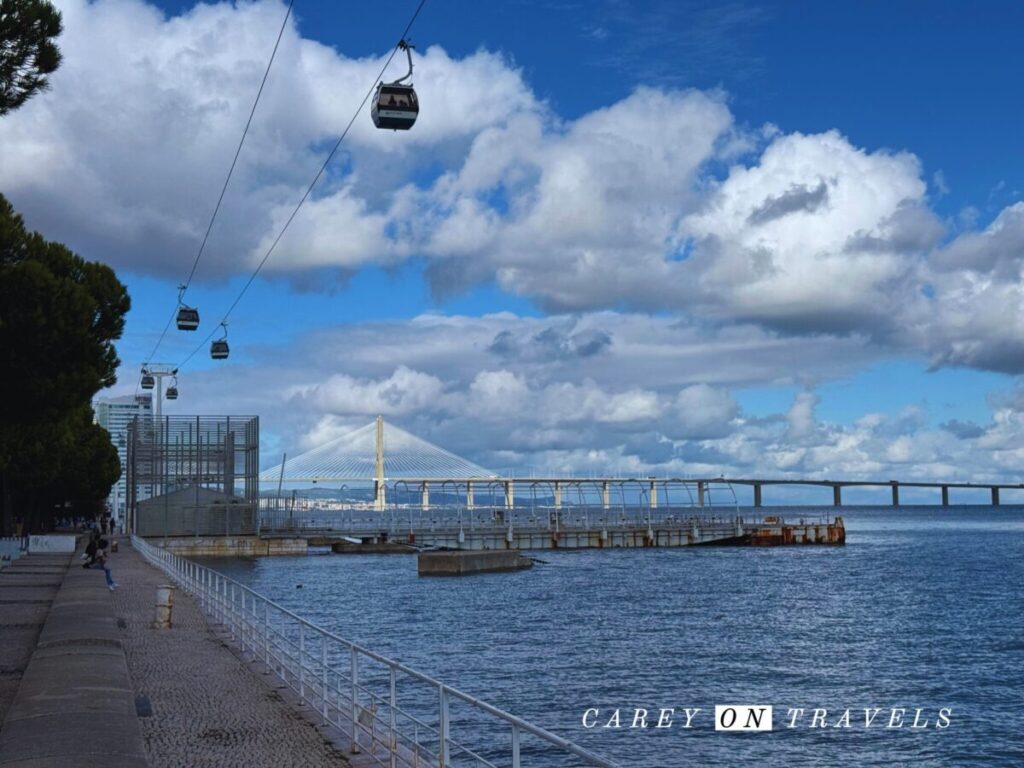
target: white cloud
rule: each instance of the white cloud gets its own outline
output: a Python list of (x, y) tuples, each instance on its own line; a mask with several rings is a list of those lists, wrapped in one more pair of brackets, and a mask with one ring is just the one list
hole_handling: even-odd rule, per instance
[[(281, 2), (201, 5), (172, 18), (140, 0), (60, 1), (66, 30), (59, 40), (65, 61), (51, 79), (52, 88), (0, 122), (0, 186), (33, 225), (89, 256), (114, 265), (179, 279), (188, 273), (250, 109), (285, 10)], [(295, 242), (284, 242), (294, 270), (330, 263), (341, 266), (391, 258), (387, 249), (370, 248), (367, 257), (358, 258), (356, 249), (380, 235), (382, 199), (420, 167), (422, 147), (433, 148), (421, 162), (434, 163), (437, 151), (468, 142), (474, 134), (523, 110), (535, 113), (541, 109), (515, 69), (500, 56), (484, 50), (455, 61), (436, 45), (418, 54), (415, 83), (425, 105), (414, 132), (395, 134), (374, 129), (365, 110), (355, 124), (334, 167), (348, 163), (367, 172), (349, 178), (334, 198), (310, 206), (307, 224)], [(200, 272), (202, 278), (247, 268), (306, 187), (324, 157), (324, 144), (341, 134), (387, 56), (353, 59), (298, 34), (294, 16), (284, 35)], [(317, 192), (321, 195), (339, 182), (330, 171)], [(321, 233), (312, 229), (318, 219), (332, 224)], [(469, 109), (486, 101), (488, 110)]]
[[(783, 134), (770, 123), (757, 132), (737, 125), (722, 94), (641, 86), (623, 99), (567, 121), (552, 112), (505, 57), (483, 50), (457, 60), (435, 45), (418, 53), (415, 80), (424, 107), (410, 132), (376, 131), (364, 114), (266, 269), (312, 288), (332, 290), (363, 266), (422, 259), (433, 288), (441, 296), (487, 280), (552, 310), (583, 311), (629, 307), (703, 318), (726, 326), (747, 321), (790, 334), (850, 333), (933, 359), (934, 365), (963, 365), (1017, 372), (1024, 370), (1020, 275), (1024, 207), (1011, 206), (983, 231), (969, 231), (936, 249), (945, 229), (928, 206), (928, 186), (912, 153), (858, 148), (838, 132)], [(33, 225), (86, 255), (139, 272), (181, 279), (188, 272), (265, 64), (267, 42), (275, 37), (285, 7), (279, 2), (202, 5), (172, 18), (139, 0), (65, 0), (64, 63), (47, 92), (0, 122), (0, 185)], [(199, 273), (200, 280), (246, 272), (264, 253), (385, 59), (383, 55), (355, 59), (302, 35), (291, 20)], [(736, 163), (722, 179), (717, 174), (723, 162)]]
[(711, 196), (704, 210), (687, 218), (681, 230), (695, 241), (690, 267), (708, 311), (720, 317), (743, 317), (790, 330), (874, 330), (880, 323), (887, 325), (905, 289), (904, 281), (915, 262), (911, 249), (929, 246), (942, 231), (923, 206), (926, 186), (920, 179), (920, 167), (913, 155), (860, 151), (835, 131), (813, 136), (794, 134), (775, 138), (753, 167), (736, 167)]
[(444, 383), (436, 377), (412, 370), (405, 366), (399, 366), (388, 378), (380, 380), (364, 380), (341, 374), (335, 374), (322, 383), (296, 388), (297, 398), (311, 401), (318, 410), (337, 415), (363, 414), (369, 416), (374, 414), (401, 415), (436, 406), (444, 391)]
[[(969, 213), (954, 238), (931, 211), (920, 161), (911, 153), (858, 147), (836, 130), (814, 135), (738, 126), (723, 94), (642, 86), (616, 102), (567, 121), (552, 111), (504, 56), (484, 50), (456, 59), (437, 46), (419, 52), (415, 80), (424, 107), (414, 131), (377, 132), (364, 113), (266, 271), (326, 291), (360, 268), (418, 260), (438, 295), (488, 280), (559, 315), (544, 317), (426, 315), (402, 322), (322, 329), (286, 351), (264, 348), (254, 365), (183, 375), (181, 409), (220, 411), (227, 386), (235, 408), (264, 415), (265, 432), (286, 446), (314, 444), (381, 413), (487, 465), (606, 471), (869, 475), (913, 469), (924, 477), (1015, 472), (1024, 456), (1024, 422), (1016, 405), (993, 406), (993, 423), (966, 429), (931, 429), (921, 414), (868, 414), (847, 426), (819, 420), (817, 386), (896, 353), (927, 356), (933, 363), (1024, 373), (1024, 204), (1009, 206), (988, 226)], [(202, 5), (173, 18), (138, 0), (65, 0), (64, 64), (52, 79), (54, 88), (0, 121), (0, 186), (32, 225), (90, 257), (136, 272), (182, 279), (190, 267), (284, 12), (282, 2)], [(198, 276), (203, 280), (245, 274), (260, 259), (384, 60), (384, 54), (355, 59), (302, 35), (291, 21)], [(787, 410), (755, 419), (737, 405), (738, 389), (786, 385), (803, 389)], [(931, 178), (933, 192), (944, 193), (939, 173)]]

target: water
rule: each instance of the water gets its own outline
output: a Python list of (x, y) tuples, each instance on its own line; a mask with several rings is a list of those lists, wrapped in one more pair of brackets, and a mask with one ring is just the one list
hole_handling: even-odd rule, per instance
[[(536, 553), (549, 563), (524, 572), (455, 579), (419, 579), (413, 558), (402, 556), (306, 556), (206, 562), (316, 623), (543, 726), (628, 766), (771, 766), (1024, 765), (1024, 507), (845, 508), (847, 546), (754, 549), (698, 548)], [(713, 730), (714, 704), (772, 704), (776, 727), (772, 733), (730, 734)], [(603, 724), (617, 707), (626, 725), (638, 708), (676, 707), (672, 729), (584, 729), (581, 720), (586, 709), (599, 707)], [(849, 707), (853, 728), (810, 728), (811, 709), (826, 708), (829, 727)], [(893, 707), (909, 709), (904, 728), (885, 729)], [(871, 728), (863, 728), (864, 707), (883, 709)], [(682, 729), (684, 707), (700, 707), (690, 730)], [(795, 729), (788, 729), (790, 707), (808, 710)], [(942, 707), (952, 709), (948, 729), (933, 728)], [(930, 727), (910, 729), (917, 707)]]

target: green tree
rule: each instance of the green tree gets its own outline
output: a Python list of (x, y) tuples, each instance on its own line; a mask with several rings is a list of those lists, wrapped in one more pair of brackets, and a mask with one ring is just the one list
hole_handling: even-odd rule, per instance
[[(61, 244), (47, 241), (38, 233), (28, 232), (8, 201), (0, 194), (0, 356), (5, 374), (5, 396), (0, 401), (0, 481), (3, 498), (3, 529), (10, 530), (14, 504), (20, 513), (51, 509), (56, 491), (78, 496), (82, 490), (109, 492), (109, 453), (94, 446), (96, 434), (89, 426), (92, 416), (84, 417), (96, 392), (114, 383), (118, 361), (113, 342), (121, 335), (130, 303), (126, 290), (109, 267), (82, 259)], [(95, 462), (106, 489), (91, 488), (86, 482), (71, 482), (79, 468)]]
[(61, 13), (47, 0), (0, 0), (0, 116), (20, 107), (32, 96), (48, 87), (47, 75), (51, 74), (60, 66), (61, 54), (53, 40), (62, 32)]

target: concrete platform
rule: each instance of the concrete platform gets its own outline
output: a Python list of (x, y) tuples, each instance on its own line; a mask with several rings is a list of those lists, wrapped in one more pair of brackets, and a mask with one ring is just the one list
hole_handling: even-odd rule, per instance
[(516, 571), (531, 568), (534, 561), (514, 550), (459, 550), (457, 551), (425, 552), (418, 555), (418, 572), (420, 576), (459, 576), (483, 573)]

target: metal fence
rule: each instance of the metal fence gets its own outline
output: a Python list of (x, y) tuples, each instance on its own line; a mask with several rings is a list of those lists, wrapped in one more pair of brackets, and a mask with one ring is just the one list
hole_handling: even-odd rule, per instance
[[(255, 507), (258, 501), (259, 421), (256, 416), (137, 416), (128, 425), (126, 467), (128, 523), (126, 530), (147, 535), (177, 530), (179, 535), (201, 535), (203, 525), (214, 534), (223, 534), (223, 527), (214, 522), (206, 524), (201, 515), (188, 515), (185, 507), (213, 508), (218, 505), (245, 503)], [(256, 532), (254, 523), (249, 530), (230, 532), (250, 534)], [(182, 529), (190, 519), (197, 524), (190, 529)]]
[(258, 514), (254, 504), (223, 504), (195, 505), (183, 504), (180, 499), (169, 499), (165, 496), (145, 501), (138, 505), (138, 512), (134, 534), (146, 537), (201, 537), (251, 536), (258, 534)]
[(164, 571), (180, 586), (196, 596), (205, 615), (225, 628), (243, 651), (262, 661), (327, 723), (348, 734), (354, 750), (370, 757), (375, 764), (389, 768), (552, 767), (598, 766), (612, 768), (614, 764), (561, 737), (384, 656), (371, 651), (311, 623), (229, 577), (133, 537), (133, 545), (147, 561)]

